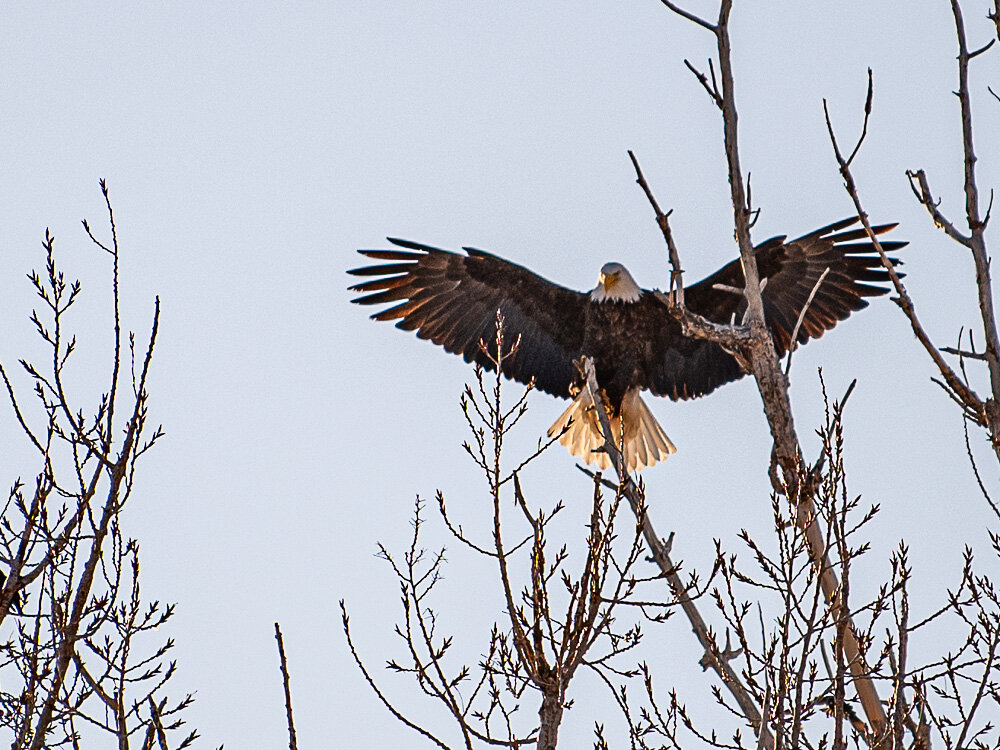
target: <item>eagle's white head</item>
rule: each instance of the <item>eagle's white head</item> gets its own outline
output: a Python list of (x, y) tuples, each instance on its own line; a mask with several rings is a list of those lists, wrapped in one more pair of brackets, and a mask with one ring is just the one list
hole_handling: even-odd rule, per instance
[(640, 299), (642, 291), (626, 268), (618, 262), (605, 263), (601, 270), (597, 287), (590, 294), (590, 300), (596, 302), (635, 302)]

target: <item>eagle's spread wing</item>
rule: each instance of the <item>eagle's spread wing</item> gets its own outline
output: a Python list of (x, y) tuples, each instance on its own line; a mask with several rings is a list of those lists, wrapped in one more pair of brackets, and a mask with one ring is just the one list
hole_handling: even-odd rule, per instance
[(359, 250), (362, 255), (389, 262), (351, 270), (350, 275), (374, 278), (351, 287), (352, 291), (369, 293), (352, 301), (362, 304), (396, 303), (371, 317), (377, 320), (398, 320), (397, 328), (416, 331), (418, 337), (432, 341), (448, 351), (492, 369), (492, 363), (480, 347), (482, 341), (496, 357), (496, 317), (498, 309), (504, 317), (505, 351), (519, 340), (515, 355), (503, 361), (504, 374), (525, 384), (534, 379), (537, 388), (559, 397), (569, 397), (569, 386), (578, 376), (572, 360), (579, 355), (583, 337), (585, 295), (554, 284), (524, 268), (477, 249), (466, 248), (463, 255), (408, 241), (390, 238), (390, 242), (406, 250)]
[[(856, 217), (839, 221), (787, 243), (784, 237), (771, 238), (754, 249), (760, 278), (767, 280), (762, 295), (766, 323), (774, 336), (779, 356), (788, 350), (798, 317), (825, 269), (830, 269), (808, 307), (797, 336), (799, 344), (821, 336), (853, 312), (867, 307), (868, 303), (864, 298), (886, 294), (889, 289), (869, 282), (888, 282), (889, 276), (872, 244), (868, 240), (863, 229), (840, 231), (858, 222)], [(737, 259), (697, 284), (685, 288), (685, 303), (690, 310), (718, 323), (729, 323), (735, 315), (738, 322), (747, 308), (743, 294), (721, 289), (716, 285), (739, 289), (744, 285), (742, 269)], [(891, 241), (880, 243), (887, 252), (900, 249), (908, 243)], [(896, 224), (873, 227), (876, 234), (888, 233)]]
[[(801, 311), (825, 269), (830, 269), (804, 314), (797, 338), (800, 344), (819, 337), (853, 312), (867, 307), (866, 298), (886, 294), (890, 289), (872, 284), (890, 280), (878, 255), (863, 229), (842, 231), (859, 220), (852, 218), (834, 223), (787, 243), (784, 236), (767, 240), (754, 248), (760, 277), (767, 280), (762, 295), (766, 323), (773, 336), (779, 357), (787, 352)], [(676, 399), (700, 396), (744, 374), (733, 358), (717, 345), (706, 341), (685, 340), (671, 346), (655, 348), (658, 359), (651, 369), (648, 387), (655, 393)], [(745, 297), (739, 291), (745, 281), (739, 260), (728, 264), (714, 274), (684, 290), (685, 304), (691, 311), (717, 323), (740, 322), (746, 309)], [(900, 249), (908, 243), (891, 241), (880, 243), (887, 252)], [(888, 233), (896, 224), (874, 227), (876, 234)]]

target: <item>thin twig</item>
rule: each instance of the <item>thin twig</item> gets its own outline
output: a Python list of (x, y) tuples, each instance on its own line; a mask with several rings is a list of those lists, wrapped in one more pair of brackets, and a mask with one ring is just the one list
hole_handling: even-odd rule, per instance
[(669, 0), (660, 0), (663, 4), (675, 13), (696, 24), (714, 33), (716, 29), (712, 24), (689, 12), (684, 10)]
[(450, 750), (449, 746), (445, 744), (429, 732), (407, 718), (398, 711), (381, 691), (368, 671), (356, 649), (351, 636), (349, 624), (349, 618), (344, 600), (340, 600), (340, 605), (342, 616), (342, 625), (350, 652), (366, 681), (389, 712), (405, 725), (414, 730), (434, 743), (443, 750)]
[(797, 347), (797, 336), (805, 316), (810, 306), (822, 283), (830, 271), (830, 267), (828, 265), (822, 273), (813, 287), (802, 309), (801, 309), (794, 327), (791, 336), (785, 370), (785, 376), (789, 374), (791, 365), (792, 355)]
[(711, 81), (689, 61), (685, 59), (684, 64), (696, 78), (708, 94), (718, 108), (722, 109), (722, 98), (718, 90), (716, 77), (715, 76), (713, 63), (709, 59), (709, 66), (712, 77)]
[(950, 354), (956, 355), (962, 358), (981, 360), (987, 360), (987, 355), (983, 353), (958, 349), (953, 347), (941, 347), (941, 351)]
[(643, 190), (654, 211), (655, 217), (667, 244), (669, 261), (671, 269), (669, 289), (671, 293), (671, 299), (680, 308), (684, 308), (683, 272), (678, 250), (674, 241), (669, 224), (669, 217), (673, 210), (665, 213), (661, 210), (643, 174), (634, 152), (629, 149), (628, 153), (637, 175), (637, 182)]
[(293, 717), (289, 673), (287, 667), (287, 662), (284, 647), (282, 634), (278, 623), (276, 621), (274, 625), (275, 631), (275, 637), (277, 641), (284, 693), (289, 739), (289, 750), (297, 750), (297, 743), (296, 734)]

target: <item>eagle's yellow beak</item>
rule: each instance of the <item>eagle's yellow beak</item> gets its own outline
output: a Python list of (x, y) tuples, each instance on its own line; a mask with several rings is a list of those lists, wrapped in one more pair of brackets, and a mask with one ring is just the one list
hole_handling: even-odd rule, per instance
[(618, 281), (618, 273), (606, 274), (602, 272), (600, 275), (600, 283), (604, 286), (605, 292), (609, 291)]

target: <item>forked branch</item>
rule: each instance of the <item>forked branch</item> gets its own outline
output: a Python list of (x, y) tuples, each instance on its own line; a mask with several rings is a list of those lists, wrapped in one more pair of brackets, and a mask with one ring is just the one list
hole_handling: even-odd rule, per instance
[(946, 391), (963, 408), (963, 412), (988, 431), (996, 455), (1000, 460), (1000, 340), (998, 336), (985, 234), (988, 219), (981, 218), (975, 168), (977, 159), (974, 149), (972, 129), (972, 113), (968, 77), (969, 62), (987, 49), (989, 45), (974, 52), (969, 52), (961, 9), (958, 0), (951, 1), (958, 43), (959, 88), (956, 93), (960, 103), (961, 125), (964, 156), (964, 188), (968, 234), (964, 234), (940, 210), (940, 201), (934, 197), (926, 173), (922, 170), (912, 170), (907, 173), (913, 193), (930, 215), (934, 223), (951, 239), (969, 249), (974, 261), (978, 299), (986, 349), (976, 357), (986, 363), (989, 374), (991, 396), (985, 399), (975, 392), (964, 375), (960, 375), (945, 359), (940, 348), (933, 343), (920, 322), (913, 301), (873, 231), (863, 206), (850, 167), (864, 140), (872, 101), (872, 85), (870, 72), (862, 133), (849, 158), (844, 158), (832, 125), (826, 100), (824, 106), (828, 131), (840, 172), (866, 232), (879, 255), (897, 294), (895, 301), (907, 318), (916, 337), (941, 374)]

